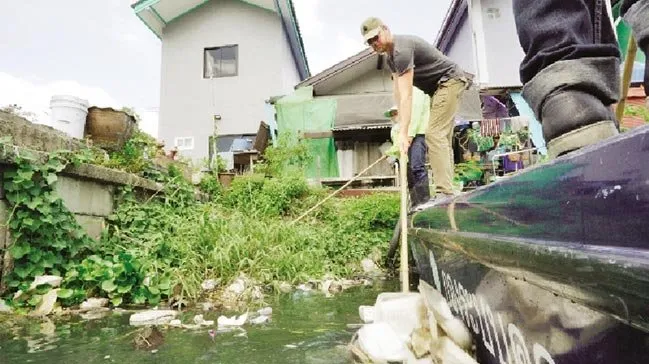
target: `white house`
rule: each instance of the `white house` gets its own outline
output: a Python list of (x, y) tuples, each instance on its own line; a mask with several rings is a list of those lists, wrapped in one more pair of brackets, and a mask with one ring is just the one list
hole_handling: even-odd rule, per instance
[(475, 81), (480, 84), (481, 90), (489, 89), (518, 88), (522, 86), (520, 80), (518, 70), (524, 55), (517, 36), (512, 6), (512, 0), (452, 0), (452, 1), (435, 43), (438, 49), (455, 61), (465, 70), (476, 75)]
[[(182, 154), (196, 160), (207, 157), (210, 137), (216, 132), (224, 140), (245, 136), (255, 137), (260, 121), (267, 119), (265, 102), (270, 96), (289, 93), (295, 85), (310, 75), (303, 45), (292, 1), (288, 0), (140, 0), (132, 5), (135, 13), (162, 42), (162, 54), (159, 133), (167, 148), (177, 147)], [(219, 151), (224, 151), (222, 141)]]
[[(514, 18), (512, 0), (452, 0), (450, 6), (435, 43), (438, 49), (462, 66), (466, 71), (476, 74), (482, 89), (487, 91), (491, 89), (514, 89), (522, 87), (519, 76), (519, 69), (524, 53), (519, 42)], [(629, 30), (627, 26), (618, 19), (620, 0), (610, 0), (611, 18), (615, 23), (622, 49), (624, 53)], [(633, 82), (642, 82), (644, 67), (644, 57), (640, 51), (635, 64), (633, 78)]]

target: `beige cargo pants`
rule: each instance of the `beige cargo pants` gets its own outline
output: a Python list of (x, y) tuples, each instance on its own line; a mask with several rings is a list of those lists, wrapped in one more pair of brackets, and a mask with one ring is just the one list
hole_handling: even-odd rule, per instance
[(462, 79), (450, 79), (439, 84), (438, 89), (431, 98), (430, 111), (430, 118), (425, 137), (428, 150), (428, 160), (430, 164), (434, 182), (436, 186), (436, 193), (453, 194), (454, 162), (452, 143), (453, 133), (455, 125), (455, 115), (458, 109), (460, 98), (464, 91), (467, 83)]

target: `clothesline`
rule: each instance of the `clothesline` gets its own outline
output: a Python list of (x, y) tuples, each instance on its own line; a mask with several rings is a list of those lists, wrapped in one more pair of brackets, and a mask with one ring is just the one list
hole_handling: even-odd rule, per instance
[(476, 122), (480, 123), (481, 136), (495, 136), (507, 131), (517, 132), (524, 128), (529, 126), (529, 119), (523, 116), (516, 116), (514, 117), (507, 117), (491, 119), (469, 120), (463, 120), (463, 122), (457, 125), (464, 125)]

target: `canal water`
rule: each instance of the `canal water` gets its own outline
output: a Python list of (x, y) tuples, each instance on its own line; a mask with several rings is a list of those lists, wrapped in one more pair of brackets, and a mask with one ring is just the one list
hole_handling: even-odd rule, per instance
[[(217, 333), (213, 339), (209, 334), (208, 328), (197, 330), (163, 329), (164, 342), (155, 350), (136, 350), (133, 343), (138, 329), (128, 325), (129, 314), (113, 314), (106, 318), (88, 321), (80, 318), (45, 321), (33, 318), (11, 319), (0, 315), (0, 363), (67, 363), (118, 363), (122, 364), (167, 363), (345, 363), (349, 362), (346, 348), (355, 330), (347, 326), (359, 322), (358, 305), (372, 305), (379, 293), (398, 289), (397, 282), (382, 282), (370, 287), (357, 287), (328, 298), (318, 292), (295, 292), (266, 299), (273, 309), (272, 320), (268, 323), (256, 326), (245, 325), (243, 329)], [(222, 313), (212, 312), (204, 314), (206, 320), (215, 320)], [(191, 322), (194, 313), (187, 313), (182, 316), (183, 322)]]

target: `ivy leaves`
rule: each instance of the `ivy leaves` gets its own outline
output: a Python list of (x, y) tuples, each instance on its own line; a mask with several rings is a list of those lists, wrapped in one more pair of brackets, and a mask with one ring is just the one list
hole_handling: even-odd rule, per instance
[(89, 245), (90, 241), (76, 221), (73, 215), (65, 207), (62, 200), (54, 193), (54, 184), (58, 181), (57, 173), (61, 172), (69, 162), (69, 154), (62, 152), (49, 154), (44, 163), (38, 163), (30, 159), (17, 157), (15, 161), (15, 169), (4, 173), (4, 186), (7, 199), (13, 210), (8, 225), (14, 242), (9, 248), (9, 253), (14, 260), (14, 269), (9, 278), (9, 287), (21, 287), (37, 276), (45, 274), (60, 274), (66, 270), (63, 264), (74, 258), (80, 250)]
[(67, 272), (63, 286), (73, 289), (77, 293), (64, 298), (72, 300), (73, 296), (84, 296), (84, 294), (91, 294), (109, 298), (112, 305), (117, 306), (125, 302), (129, 302), (141, 304), (148, 302), (156, 305), (161, 299), (163, 295), (168, 295), (170, 290), (170, 280), (168, 276), (158, 276), (152, 277), (147, 275), (148, 267), (143, 265), (131, 255), (126, 253), (104, 257), (93, 255), (86, 258), (79, 264)]
[[(90, 247), (95, 245), (78, 224), (73, 215), (65, 206), (61, 198), (56, 195), (53, 187), (58, 180), (57, 174), (63, 170), (69, 162), (75, 161), (75, 156), (67, 152), (50, 153), (45, 163), (38, 163), (33, 160), (17, 157), (15, 161), (15, 168), (4, 173), (4, 186), (8, 202), (13, 210), (8, 225), (14, 243), (7, 249), (14, 261), (14, 268), (8, 278), (8, 286), (13, 293), (19, 290), (25, 291), (36, 276), (47, 274), (64, 275), (62, 287), (57, 294), (64, 305), (76, 304), (91, 296), (104, 296), (109, 298), (115, 307), (126, 301), (140, 303), (150, 302), (156, 303), (169, 292), (169, 278), (155, 278), (155, 286), (148, 282), (145, 286), (146, 268), (131, 256), (126, 254), (111, 254), (102, 257), (89, 251)], [(34, 306), (40, 302), (42, 292), (27, 292), (14, 304)]]

